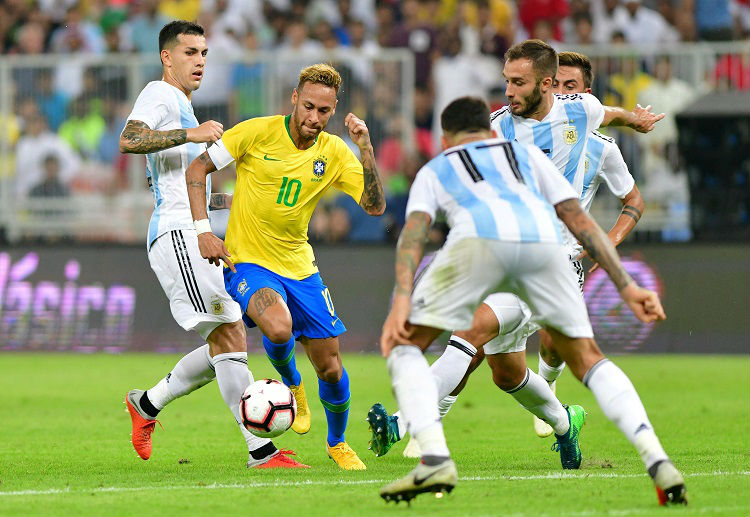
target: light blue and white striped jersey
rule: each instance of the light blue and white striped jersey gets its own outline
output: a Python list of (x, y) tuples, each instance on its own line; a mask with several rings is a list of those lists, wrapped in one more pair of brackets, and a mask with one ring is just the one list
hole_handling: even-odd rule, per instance
[[(188, 143), (146, 155), (146, 177), (154, 198), (154, 208), (148, 228), (147, 245), (148, 250), (157, 238), (168, 231), (180, 229), (194, 229), (186, 185), (185, 170), (191, 162), (205, 150), (205, 144)], [(138, 120), (147, 124), (150, 129), (164, 131), (197, 127), (198, 123), (189, 100), (182, 91), (164, 81), (151, 81), (139, 94), (128, 120)], [(211, 190), (210, 176), (207, 180), (207, 204)]]
[(618, 199), (622, 199), (635, 187), (635, 181), (630, 173), (619, 148), (613, 138), (604, 135), (597, 131), (593, 131), (587, 142), (584, 171), (580, 187), (576, 184), (574, 188), (580, 195), (580, 202), (585, 211), (589, 211), (596, 192), (603, 181), (609, 189)]
[(563, 243), (554, 205), (565, 200), (579, 198), (571, 186), (559, 173), (553, 163), (536, 147), (496, 138), (469, 143), (448, 149), (430, 161), (418, 172), (410, 191), (406, 213), (425, 212), (434, 220), (438, 211), (444, 211), (450, 228), (447, 242), (473, 237), (513, 242)]
[(604, 117), (604, 108), (597, 98), (589, 94), (555, 94), (550, 111), (542, 121), (513, 115), (508, 105), (494, 112), (490, 116), (491, 126), (499, 135), (511, 141), (515, 140), (522, 143), (538, 147), (548, 156), (570, 184), (575, 187), (577, 176), (583, 177), (584, 161), (586, 142), (590, 132), (598, 128)]

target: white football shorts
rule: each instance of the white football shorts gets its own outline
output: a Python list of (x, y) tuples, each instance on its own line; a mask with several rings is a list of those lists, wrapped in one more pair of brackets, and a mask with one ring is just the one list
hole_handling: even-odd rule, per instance
[(519, 296), (528, 306), (534, 315), (534, 321), (545, 327), (549, 326), (569, 337), (594, 337), (583, 298), (571, 269), (569, 258), (563, 246), (558, 244), (506, 242), (477, 238), (466, 238), (446, 244), (438, 253), (416, 281), (413, 290), (410, 323), (448, 330), (465, 330), (470, 328), (475, 310), (490, 294), (510, 292)]
[(175, 321), (187, 331), (194, 330), (205, 339), (215, 328), (224, 323), (232, 323), (241, 319), (242, 313), (240, 306), (228, 295), (224, 287), (223, 268), (215, 266), (202, 257), (199, 250), (196, 232), (192, 230), (172, 230), (160, 236), (154, 241), (148, 254), (150, 264), (170, 302), (170, 308)]

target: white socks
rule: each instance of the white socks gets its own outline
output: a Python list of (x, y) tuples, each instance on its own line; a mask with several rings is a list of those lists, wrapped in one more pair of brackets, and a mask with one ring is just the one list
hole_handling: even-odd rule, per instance
[(549, 384), (541, 377), (527, 368), (526, 379), (514, 389), (505, 391), (514, 397), (523, 407), (536, 416), (549, 424), (557, 435), (564, 435), (570, 427), (567, 412), (551, 390)]
[(419, 444), (423, 455), (449, 456), (449, 452), (446, 444), (438, 411), (438, 394), (435, 380), (425, 359), (420, 348), (412, 345), (400, 345), (393, 348), (388, 358), (387, 363), (391, 377), (394, 393), (399, 406), (401, 415), (405, 422), (408, 430)]
[[(450, 394), (460, 383), (467, 371), (472, 359), (477, 352), (476, 348), (465, 339), (452, 335), (444, 352), (429, 368), (437, 387), (439, 403), (438, 404), (439, 414), (441, 418), (445, 416), (458, 398)], [(397, 422), (399, 429), (399, 434), (402, 439), (407, 432), (406, 423), (399, 410), (392, 415), (399, 417)]]
[(606, 416), (615, 424), (638, 451), (646, 467), (650, 467), (658, 461), (668, 459), (652, 427), (642, 403), (632, 383), (621, 369), (607, 359), (603, 359), (592, 367), (583, 378), (583, 382), (593, 393)]
[(209, 345), (205, 344), (182, 357), (171, 372), (163, 379), (158, 382), (154, 387), (148, 390), (148, 399), (154, 407), (160, 410), (175, 399), (186, 395), (212, 381), (216, 377), (209, 353)]
[(549, 384), (555, 382), (565, 368), (565, 361), (560, 365), (556, 367), (551, 366), (546, 363), (542, 357), (541, 352), (539, 355), (539, 375)]
[(252, 375), (247, 366), (247, 352), (231, 352), (216, 355), (211, 359), (216, 372), (216, 378), (222, 396), (237, 422), (250, 451), (255, 450), (267, 444), (271, 440), (258, 437), (250, 433), (242, 424), (242, 419), (239, 412), (239, 402), (244, 391), (253, 380)]

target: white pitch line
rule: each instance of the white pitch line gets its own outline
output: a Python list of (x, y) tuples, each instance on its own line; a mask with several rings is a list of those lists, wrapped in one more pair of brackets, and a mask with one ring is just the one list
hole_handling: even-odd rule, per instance
[[(263, 488), (281, 486), (334, 486), (347, 485), (351, 486), (388, 483), (391, 479), (347, 480), (314, 480), (292, 481), (284, 479), (276, 479), (269, 481), (252, 482), (231, 484), (221, 484), (217, 483), (209, 484), (176, 485), (166, 486), (153, 485), (138, 487), (94, 487), (88, 488), (82, 487), (39, 490), (0, 491), (0, 497), (88, 493), (126, 492), (149, 490), (191, 490), (200, 489), (209, 490)], [(646, 477), (648, 474), (586, 473), (561, 472), (526, 476), (475, 476), (458, 478), (460, 482), (511, 481), (525, 481), (547, 479), (567, 480), (572, 479), (617, 479)], [(750, 471), (715, 471), (705, 472), (685, 473), (684, 477), (729, 476), (750, 476)]]

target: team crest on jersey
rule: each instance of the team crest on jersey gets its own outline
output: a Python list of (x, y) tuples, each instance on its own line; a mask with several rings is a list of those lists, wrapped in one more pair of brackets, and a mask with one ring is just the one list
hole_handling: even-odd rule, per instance
[(223, 301), (218, 295), (211, 297), (210, 302), (211, 308), (214, 315), (220, 315), (224, 313), (225, 306)]
[(248, 288), (248, 286), (245, 280), (243, 279), (238, 285), (237, 290), (240, 295), (244, 295)]
[(318, 156), (313, 162), (313, 173), (316, 178), (320, 178), (325, 174), (327, 163), (327, 158), (324, 156)]
[(566, 123), (563, 127), (563, 134), (564, 140), (567, 145), (574, 145), (578, 140), (578, 135), (577, 130), (575, 126)]

